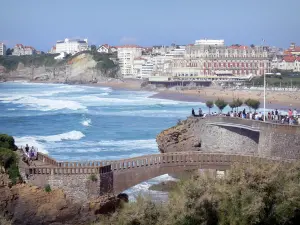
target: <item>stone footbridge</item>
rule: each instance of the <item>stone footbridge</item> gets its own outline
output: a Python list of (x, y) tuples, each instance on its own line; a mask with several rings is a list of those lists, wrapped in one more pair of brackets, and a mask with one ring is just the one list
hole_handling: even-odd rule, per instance
[[(276, 162), (281, 161), (289, 163), (293, 160), (284, 160), (276, 158), (266, 158), (250, 155), (227, 154), (219, 153), (187, 152), (171, 153), (147, 155), (139, 157), (113, 161), (99, 161), (77, 162), (58, 162), (44, 154), (38, 153), (38, 161), (46, 163), (51, 166), (43, 167), (42, 163), (35, 167), (28, 167), (26, 170), (29, 182), (42, 187), (48, 183), (52, 187), (64, 189), (67, 194), (74, 199), (82, 200), (86, 200), (92, 197), (110, 194), (118, 194), (139, 183), (164, 174), (176, 173), (184, 171), (190, 171), (200, 169), (211, 169), (225, 171), (229, 169), (232, 164), (237, 163), (243, 163), (248, 164), (260, 162)], [(91, 179), (92, 173), (95, 179)]]
[[(116, 195), (139, 183), (164, 174), (171, 174), (184, 171), (201, 169), (228, 170), (233, 163), (242, 163), (249, 164), (259, 162), (269, 162), (278, 161), (287, 163), (300, 158), (300, 126), (291, 126), (237, 118), (215, 116), (206, 118), (193, 118), (193, 123), (198, 123), (200, 128), (202, 129), (203, 145), (213, 141), (214, 146), (218, 142), (219, 134), (223, 135), (223, 139), (229, 139), (230, 145), (236, 144), (238, 152), (232, 152), (232, 148), (226, 148), (226, 145), (218, 146), (224, 151), (216, 152), (190, 151), (148, 155), (133, 158), (109, 161), (63, 162), (59, 162), (49, 156), (39, 153), (35, 162), (21, 171), (24, 175), (24, 179), (33, 184), (43, 187), (48, 183), (51, 187), (64, 189), (67, 195), (76, 200), (86, 200), (92, 197), (104, 195), (111, 193)], [(249, 139), (253, 145), (248, 146), (255, 148), (252, 154), (242, 151), (247, 144), (238, 141), (240, 139), (245, 140)], [(216, 133), (210, 127), (226, 127), (221, 133)], [(199, 125), (206, 124), (201, 128)]]

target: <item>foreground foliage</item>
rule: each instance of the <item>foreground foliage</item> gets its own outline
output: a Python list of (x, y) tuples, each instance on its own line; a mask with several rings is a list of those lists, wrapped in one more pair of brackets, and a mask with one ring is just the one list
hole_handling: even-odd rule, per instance
[(300, 171), (300, 163), (287, 166), (276, 164), (264, 164), (246, 165), (242, 166), (238, 165), (234, 165), (228, 176), (222, 179), (217, 179), (207, 176), (196, 177), (180, 184), (176, 192), (171, 193), (168, 203), (164, 204), (155, 203), (148, 199), (139, 197), (135, 203), (126, 204), (120, 210), (109, 217), (105, 218), (101, 224), (144, 225), (196, 225), (200, 224), (207, 225), (260, 225), (299, 224), (300, 218), (300, 187), (299, 183)]
[(10, 136), (5, 134), (0, 134), (0, 172), (6, 172), (14, 185), (15, 184), (20, 180), (20, 175), (18, 165), (18, 158), (16, 153), (15, 152), (16, 148), (15, 143), (13, 137)]

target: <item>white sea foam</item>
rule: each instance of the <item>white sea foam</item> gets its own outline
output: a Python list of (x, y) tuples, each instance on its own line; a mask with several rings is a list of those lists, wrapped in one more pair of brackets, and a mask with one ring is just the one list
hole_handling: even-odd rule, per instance
[(37, 140), (51, 142), (56, 142), (66, 140), (79, 140), (85, 136), (82, 132), (78, 131), (72, 131), (64, 133), (60, 134), (47, 136), (37, 136), (35, 137)]
[(33, 109), (37, 109), (42, 111), (59, 110), (65, 109), (76, 110), (81, 110), (86, 109), (86, 107), (77, 102), (74, 101), (54, 99), (46, 99), (28, 96), (22, 97), (24, 96), (18, 95), (14, 95), (16, 96), (6, 97), (1, 97), (0, 99), (3, 103), (7, 103), (20, 104), (29, 107)]
[(90, 126), (91, 124), (91, 119), (85, 119), (81, 121), (81, 124), (84, 126)]
[(14, 137), (15, 141), (15, 143), (18, 147), (22, 147), (26, 146), (27, 143), (30, 147), (33, 146), (38, 149), (38, 151), (43, 153), (48, 154), (48, 151), (45, 150), (45, 146), (39, 142), (37, 140), (35, 137), (26, 136), (24, 137)]

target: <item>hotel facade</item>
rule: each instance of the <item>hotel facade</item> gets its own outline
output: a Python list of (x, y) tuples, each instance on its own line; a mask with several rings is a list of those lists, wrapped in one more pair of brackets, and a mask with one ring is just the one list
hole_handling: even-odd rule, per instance
[(88, 50), (88, 39), (81, 40), (79, 39), (70, 39), (66, 38), (65, 40), (61, 41), (57, 41), (56, 44), (55, 49), (55, 53), (60, 53), (64, 52), (68, 54), (75, 54), (75, 53), (83, 51)]
[(215, 44), (213, 40), (206, 41), (204, 40), (195, 41), (195, 44), (186, 46), (186, 53), (184, 57), (173, 58), (172, 72), (172, 76), (184, 78), (188, 77), (211, 76), (225, 75), (228, 76), (258, 76), (270, 72), (271, 67), (270, 64), (270, 55), (267, 47), (243, 46), (238, 45), (230, 46), (225, 46), (224, 41), (216, 39)]

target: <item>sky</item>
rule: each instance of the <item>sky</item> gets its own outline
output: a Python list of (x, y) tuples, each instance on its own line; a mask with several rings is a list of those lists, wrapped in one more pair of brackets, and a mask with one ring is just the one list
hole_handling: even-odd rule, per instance
[(224, 39), (226, 45), (237, 44), (254, 45), (260, 45), (264, 39), (266, 45), (282, 47), (287, 48), (292, 41), (300, 44), (300, 0), (193, 0), (60, 0), (0, 0), (1, 9), (0, 18), (0, 42), (4, 42), (10, 48), (17, 43), (32, 46), (39, 50), (47, 51), (54, 45), (57, 40), (62, 40), (66, 38), (88, 38), (90, 44), (102, 45), (106, 43), (113, 45), (135, 44), (146, 47), (154, 45), (187, 44), (194, 43), (195, 40), (204, 38), (211, 39)]

